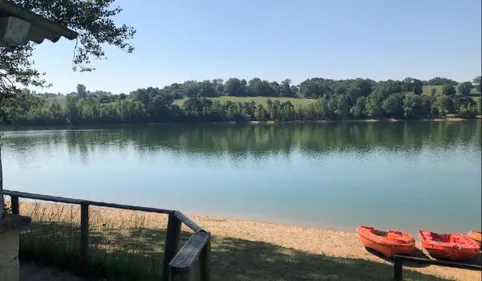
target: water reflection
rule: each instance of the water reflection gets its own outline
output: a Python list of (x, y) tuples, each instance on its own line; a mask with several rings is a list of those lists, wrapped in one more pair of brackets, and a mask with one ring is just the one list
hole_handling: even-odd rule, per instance
[(391, 150), (420, 151), (425, 148), (436, 149), (451, 149), (455, 146), (462, 145), (478, 149), (481, 143), (481, 121), (467, 121), (465, 122), (418, 122), (396, 123), (346, 123), (314, 124), (280, 124), (276, 125), (262, 124), (255, 125), (201, 124), (164, 124), (117, 126), (70, 130), (16, 131), (8, 131), (5, 135), (9, 141), (7, 149), (18, 155), (18, 159), (28, 159), (30, 154), (36, 151), (50, 152), (64, 146), (71, 158), (79, 158), (83, 164), (89, 164), (89, 154), (95, 152), (126, 151), (132, 148), (137, 154), (147, 156), (162, 150), (173, 153), (181, 153), (188, 157), (228, 157), (236, 162), (251, 157), (259, 159), (277, 155), (289, 158), (294, 149), (306, 156), (319, 158), (322, 154), (349, 151), (364, 154), (376, 149)]
[(330, 226), (347, 226), (352, 229), (361, 222), (388, 228), (397, 228), (415, 231), (420, 226), (441, 231), (480, 229), (480, 196), (481, 120), (463, 122), (352, 123), (255, 125), (203, 124), (174, 124), (117, 126), (85, 128), (65, 128), (7, 131), (5, 135), (9, 141), (5, 148), (4, 163), (5, 187), (10, 189), (69, 197), (178, 209), (201, 214)]

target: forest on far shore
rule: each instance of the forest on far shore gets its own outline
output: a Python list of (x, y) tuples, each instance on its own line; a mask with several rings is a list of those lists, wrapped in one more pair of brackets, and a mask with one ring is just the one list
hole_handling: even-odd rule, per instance
[(293, 85), (289, 79), (279, 82), (271, 82), (257, 78), (247, 81), (243, 79), (231, 78), (225, 81), (219, 79), (200, 81), (187, 81), (159, 88), (150, 87), (136, 90), (128, 94), (115, 95), (104, 91), (88, 91), (84, 85), (78, 84), (75, 92), (67, 94), (35, 93), (23, 88), (19, 104), (7, 106), (7, 113), (15, 125), (47, 125), (170, 122), (213, 122), (234, 121), (238, 122), (259, 121), (296, 121), (379, 119), (385, 118), (410, 119), (445, 117), (450, 114), (463, 118), (472, 118), (481, 113), (482, 109), (480, 94), (481, 90), (481, 77), (461, 83), (450, 79), (437, 77), (426, 81), (410, 78), (399, 80), (376, 81), (368, 79), (335, 80), (320, 78), (307, 79), (298, 85)]

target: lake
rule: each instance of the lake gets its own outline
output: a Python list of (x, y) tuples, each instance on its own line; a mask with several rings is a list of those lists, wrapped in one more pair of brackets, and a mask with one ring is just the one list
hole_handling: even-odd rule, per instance
[(310, 124), (165, 124), (123, 125), (82, 128), (44, 128), (3, 131), (8, 141), (3, 150), (4, 184), (7, 189), (61, 196), (166, 208), (179, 209), (186, 213), (337, 228), (352, 231), (360, 224), (373, 225), (377, 227), (406, 230), (413, 233), (420, 228), (438, 231), (456, 231), (481, 230), (481, 120), (458, 122), (336, 123)]

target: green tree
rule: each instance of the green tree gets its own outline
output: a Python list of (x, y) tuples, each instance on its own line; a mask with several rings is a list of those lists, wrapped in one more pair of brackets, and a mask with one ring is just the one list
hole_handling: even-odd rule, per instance
[(379, 92), (374, 92), (368, 96), (366, 100), (366, 114), (371, 117), (374, 118), (378, 118), (383, 117), (383, 110), (382, 106), (383, 98), (382, 94)]
[(413, 93), (417, 95), (421, 95), (423, 92), (423, 84), (421, 80), (415, 79), (412, 81), (413, 87)]
[(280, 89), (279, 92), (280, 96), (285, 97), (290, 97), (294, 96), (294, 93), (292, 93), (290, 83), (291, 85), (291, 81), (290, 79), (286, 79), (282, 81), (280, 85)]
[(365, 117), (366, 113), (365, 105), (366, 103), (366, 97), (362, 97), (364, 96), (357, 98), (356, 104), (352, 107), (350, 111), (352, 115), (355, 119), (360, 119)]
[(393, 94), (391, 95), (386, 99), (382, 102), (382, 108), (385, 113), (386, 113), (387, 117), (399, 118), (403, 118), (404, 116), (404, 95), (400, 93), (398, 94)]
[(442, 89), (442, 93), (447, 96), (454, 96), (456, 93), (455, 87), (453, 85), (449, 84), (445, 84)]
[(453, 110), (453, 103), (450, 97), (444, 95), (440, 95), (436, 97), (434, 102), (433, 105), (437, 110), (439, 114), (439, 115), (444, 116), (448, 113)]
[(435, 88), (431, 88), (431, 95), (434, 96), (436, 95), (437, 91), (438, 90), (434, 87)]
[(80, 98), (86, 98), (87, 96), (86, 86), (82, 84), (77, 84), (76, 90), (77, 92), (77, 96)]
[[(119, 25), (114, 22), (113, 18), (120, 13), (122, 9), (114, 6), (114, 0), (65, 0), (60, 2), (56, 0), (33, 1), (27, 0), (11, 0), (11, 2), (38, 14), (43, 17), (76, 31), (79, 35), (78, 45), (75, 50), (73, 61), (73, 70), (90, 71), (94, 69), (91, 64), (94, 59), (105, 58), (104, 46), (112, 45), (131, 53), (134, 48), (127, 42), (134, 37), (135, 32), (133, 28), (123, 24)], [(0, 118), (9, 121), (5, 113), (6, 105), (13, 105), (20, 99), (24, 99), (19, 87), (35, 86), (40, 87), (47, 85), (40, 72), (35, 69), (32, 58), (32, 53), (37, 45), (30, 43), (26, 45), (11, 47), (0, 47), (0, 105)], [(7, 81), (18, 81), (14, 84)]]
[(473, 83), (476, 89), (480, 92), (482, 92), (482, 76), (477, 76), (477, 77), (473, 79)]
[(225, 83), (224, 88), (226, 95), (231, 96), (242, 96), (244, 95), (243, 90), (243, 86), (238, 78), (229, 78)]
[(475, 105), (468, 104), (464, 104), (460, 106), (457, 112), (457, 115), (464, 118), (473, 118), (475, 117), (477, 113), (477, 109)]
[(458, 82), (451, 79), (438, 77), (436, 77), (427, 81), (426, 85), (444, 85), (448, 84), (454, 86), (455, 86), (459, 83)]
[(412, 93), (407, 93), (409, 94), (406, 94), (403, 102), (404, 110), (404, 116), (407, 118), (418, 118), (423, 117), (424, 113), (422, 110), (422, 103), (423, 101), (421, 97)]
[(458, 86), (458, 92), (463, 95), (469, 95), (473, 87), (473, 84), (471, 82), (467, 81), (467, 82), (460, 83)]

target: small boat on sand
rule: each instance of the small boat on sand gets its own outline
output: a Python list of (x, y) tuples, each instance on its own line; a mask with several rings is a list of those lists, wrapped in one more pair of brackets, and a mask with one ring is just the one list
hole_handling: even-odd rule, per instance
[(472, 259), (475, 255), (479, 254), (480, 250), (479, 245), (467, 235), (459, 233), (438, 234), (425, 230), (419, 230), (419, 238), (422, 243), (422, 245), (432, 257), (454, 261), (463, 261)]
[(482, 243), (482, 232), (480, 231), (470, 231), (469, 233), (468, 231), (468, 236), (478, 244), (479, 246), (480, 247)]
[(390, 230), (386, 231), (378, 230), (370, 226), (360, 226), (357, 228), (357, 232), (360, 238), (362, 244), (366, 247), (374, 250), (385, 255), (387, 258), (391, 258), (394, 255), (408, 255), (412, 253), (415, 247), (415, 242), (413, 236), (405, 232), (398, 231), (394, 230)]

